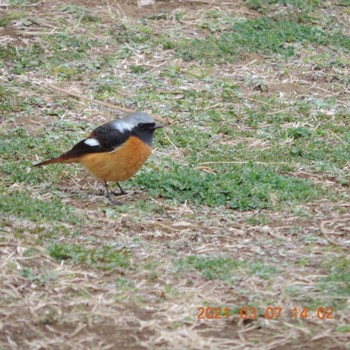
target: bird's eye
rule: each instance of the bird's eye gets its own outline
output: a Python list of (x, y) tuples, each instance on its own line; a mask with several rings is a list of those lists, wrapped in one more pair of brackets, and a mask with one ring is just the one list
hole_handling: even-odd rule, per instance
[(139, 123), (138, 127), (139, 126), (141, 128), (145, 128), (146, 125), (143, 123)]

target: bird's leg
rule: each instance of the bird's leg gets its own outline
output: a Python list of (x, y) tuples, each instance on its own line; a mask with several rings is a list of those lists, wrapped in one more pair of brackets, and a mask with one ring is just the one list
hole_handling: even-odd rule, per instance
[(121, 195), (122, 194), (127, 194), (127, 192), (123, 190), (123, 189), (117, 181), (118, 188), (119, 187)]
[(111, 199), (110, 194), (107, 182), (104, 182), (105, 187), (107, 195), (107, 197), (110, 201)]
[(112, 193), (113, 195), (118, 196), (124, 195), (128, 193), (127, 192), (123, 190), (119, 183), (117, 182), (116, 182), (120, 190), (120, 191), (119, 193), (113, 192)]
[(111, 197), (107, 182), (104, 182), (105, 187), (106, 189), (107, 197), (112, 204), (117, 205), (121, 205), (121, 203), (113, 201), (113, 199)]

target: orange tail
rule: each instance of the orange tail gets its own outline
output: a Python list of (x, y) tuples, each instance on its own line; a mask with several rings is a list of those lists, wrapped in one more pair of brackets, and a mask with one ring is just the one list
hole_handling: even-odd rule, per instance
[(54, 163), (74, 163), (78, 161), (76, 157), (67, 156), (61, 155), (61, 156), (48, 160), (33, 165), (33, 167), (38, 167)]

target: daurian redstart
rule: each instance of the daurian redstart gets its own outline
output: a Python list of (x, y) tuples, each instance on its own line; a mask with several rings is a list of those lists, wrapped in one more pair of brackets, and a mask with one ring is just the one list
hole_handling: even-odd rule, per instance
[(151, 154), (153, 137), (155, 129), (163, 127), (162, 125), (157, 125), (153, 119), (147, 114), (142, 112), (133, 112), (124, 117), (105, 124), (92, 131), (87, 138), (74, 145), (72, 149), (60, 156), (34, 165), (36, 167), (54, 163), (80, 163), (84, 165), (88, 171), (96, 177), (104, 182), (108, 199), (112, 201), (109, 189), (107, 183), (111, 181), (116, 181), (122, 195), (126, 192), (122, 188), (118, 182), (125, 181), (131, 178), (140, 168)]

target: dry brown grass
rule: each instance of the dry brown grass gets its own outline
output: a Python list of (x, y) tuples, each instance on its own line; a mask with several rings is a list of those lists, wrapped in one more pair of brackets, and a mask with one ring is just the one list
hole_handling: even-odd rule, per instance
[[(129, 349), (148, 348), (195, 349), (203, 347), (217, 349), (261, 349), (296, 348), (293, 343), (303, 344), (303, 348), (313, 349), (317, 344), (339, 350), (348, 340), (347, 334), (335, 332), (338, 325), (349, 323), (349, 314), (338, 309), (333, 320), (308, 319), (303, 326), (293, 320), (291, 309), (295, 307), (304, 307), (305, 300), (284, 294), (287, 286), (297, 286), (310, 298), (318, 298), (317, 282), (321, 276), (315, 273), (314, 265), (296, 270), (288, 270), (271, 282), (255, 277), (239, 279), (231, 286), (219, 280), (206, 281), (194, 271), (184, 276), (168, 273), (172, 270), (173, 257), (168, 255), (167, 249), (181, 250), (181, 254), (216, 255), (225, 252), (240, 259), (254, 260), (258, 257), (266, 261), (282, 261), (286, 258), (290, 264), (305, 257), (304, 241), (289, 235), (289, 229), (295, 225), (302, 226), (301, 235), (321, 230), (319, 245), (332, 247), (335, 243), (347, 250), (350, 215), (334, 218), (332, 207), (319, 212), (319, 204), (315, 203), (315, 208), (319, 213), (313, 221), (300, 222), (300, 218), (288, 217), (281, 213), (269, 213), (271, 224), (254, 226), (245, 224), (245, 219), (252, 213), (242, 213), (234, 226), (226, 227), (225, 218), (217, 214), (210, 215), (214, 222), (207, 227), (195, 220), (178, 221), (167, 217), (191, 211), (190, 207), (165, 208), (168, 214), (157, 217), (145, 224), (129, 226), (130, 219), (127, 215), (115, 222), (95, 217), (95, 225), (85, 228), (85, 235), (93, 235), (97, 242), (115, 242), (116, 247), (124, 244), (132, 248), (133, 237), (138, 236), (147, 246), (138, 248), (132, 259), (135, 265), (141, 265), (148, 261), (158, 261), (157, 276), (152, 276), (148, 270), (128, 271), (127, 275), (117, 269), (107, 272), (63, 262), (59, 264), (48, 256), (45, 250), (30, 244), (33, 235), (24, 232), (18, 237), (11, 236), (12, 228), (24, 225), (7, 222), (7, 229), (1, 244), (1, 289), (2, 301), (1, 342), (5, 347), (38, 349), (45, 348), (96, 348), (100, 349), (119, 348)], [(199, 306), (228, 306), (232, 309), (245, 306), (255, 298), (274, 302), (266, 306), (279, 306), (283, 308), (283, 316), (278, 320), (270, 320), (263, 318), (247, 323), (240, 319), (237, 312), (227, 320), (196, 320)], [(27, 267), (39, 274), (48, 274), (42, 281), (31, 281), (18, 273)], [(311, 251), (308, 257), (316, 265), (333, 258), (333, 252), (319, 254)], [(115, 282), (120, 276), (132, 282), (130, 288), (117, 290)], [(78, 243), (82, 238), (63, 238), (65, 242)]]
[[(276, 212), (268, 210), (242, 212), (195, 206), (187, 203), (177, 204), (161, 199), (149, 198), (143, 192), (124, 200), (130, 206), (130, 211), (119, 212), (100, 204), (104, 199), (95, 195), (97, 183), (78, 172), (62, 175), (61, 192), (63, 202), (75, 208), (78, 216), (85, 219), (80, 224), (60, 223), (56, 242), (96, 247), (107, 244), (130, 251), (131, 267), (127, 269), (109, 269), (66, 261), (58, 262), (48, 255), (44, 234), (51, 228), (49, 223), (36, 223), (9, 215), (4, 218), (0, 230), (0, 348), (9, 349), (292, 349), (343, 349), (350, 346), (349, 333), (337, 330), (339, 326), (350, 324), (349, 302), (346, 297), (323, 296), (319, 288), (319, 280), (329, 274), (321, 265), (340, 255), (349, 257), (349, 202), (321, 200), (299, 206), (307, 214), (302, 218), (294, 214), (288, 207)], [(340, 105), (348, 103), (348, 91), (329, 81), (332, 72), (324, 70), (314, 72), (312, 62), (297, 66), (290, 61), (285, 67), (289, 69), (289, 74), (281, 74), (279, 65), (257, 55), (248, 55), (235, 65), (211, 66), (211, 74), (237, 82), (243, 95), (235, 107), (237, 112), (245, 106), (267, 104), (261, 97), (279, 94), (278, 99), (286, 105), (294, 97), (300, 98), (334, 96)], [(142, 9), (135, 6), (135, 1), (112, 1), (74, 0), (74, 4), (83, 5), (102, 20), (106, 27), (131, 22), (145, 14), (154, 15), (165, 9), (170, 13), (167, 18), (159, 22), (163, 30), (176, 30), (189, 36), (201, 34), (196, 26), (208, 8), (250, 18), (258, 15), (238, 1), (157, 1), (154, 7)], [(51, 93), (50, 86), (60, 84), (60, 89), (70, 91), (77, 97), (85, 96), (83, 100), (74, 101), (75, 113), (68, 109), (62, 118), (98, 124), (111, 118), (111, 110), (97, 105), (88, 97), (93, 81), (59, 81), (33, 74), (14, 77), (21, 88), (17, 91), (21, 97), (28, 95), (40, 96), (47, 103), (63, 98), (61, 92)], [(207, 280), (197, 269), (180, 270), (177, 261), (192, 255), (216, 258), (223, 254), (239, 261), (260, 262), (274, 267), (280, 271), (272, 280), (238, 270), (235, 282), (227, 283), (221, 279)], [(26, 9), (43, 20), (35, 27), (4, 28), (0, 44), (16, 43), (20, 46), (39, 41), (42, 34), (59, 30), (58, 24), (67, 19), (57, 12), (57, 5), (43, 0)], [(144, 52), (137, 52), (129, 59), (118, 61), (114, 69), (115, 76), (126, 78), (132, 65), (141, 64), (155, 70), (170, 63), (185, 67), (180, 58), (173, 59), (170, 52), (158, 48), (151, 58)], [(335, 311), (335, 318), (328, 320), (309, 319), (301, 321), (293, 319), (292, 308), (305, 308), (310, 300), (326, 301), (344, 298), (343, 307)], [(1, 120), (1, 128), (23, 127), (34, 136), (39, 126), (48, 124), (48, 118), (32, 114), (29, 119), (24, 116)], [(337, 191), (349, 193), (349, 188), (338, 184), (328, 174), (307, 172), (301, 169), (293, 174), (301, 178), (309, 178)], [(227, 319), (215, 320), (197, 320), (198, 310), (200, 306), (229, 307), (234, 314)], [(122, 101), (135, 94), (143, 83), (134, 76), (130, 76), (130, 89), (117, 94), (111, 103), (129, 109)], [(268, 148), (270, 142), (245, 138), (232, 140), (228, 137), (221, 140), (222, 144), (234, 146), (241, 144), (248, 148)], [(186, 125), (186, 115), (176, 116), (168, 105), (145, 105), (144, 109), (161, 115), (162, 121), (170, 115), (173, 123), (178, 117)], [(181, 97), (182, 90), (205, 91), (206, 81), (194, 79), (172, 90), (175, 99)], [(262, 316), (255, 320), (241, 320), (236, 309), (257, 303)], [(160, 148), (155, 154), (182, 160), (185, 151), (173, 142), (170, 130), (166, 136), (171, 146), (164, 155)], [(158, 209), (151, 216), (140, 214), (132, 205), (144, 198)], [(263, 313), (267, 306), (283, 307), (283, 314), (279, 320), (267, 320)], [(32, 186), (29, 190), (35, 197), (45, 201), (57, 194), (43, 192), (41, 186)], [(112, 45), (103, 49), (97, 47), (92, 56), (98, 57), (117, 48)], [(200, 164), (202, 170), (215, 173), (215, 161)], [(270, 86), (266, 93), (252, 87), (258, 81)], [(181, 11), (185, 13), (180, 27), (176, 29), (175, 14)], [(267, 219), (266, 223), (249, 223), (251, 219), (261, 214)], [(208, 108), (223, 108), (219, 96)], [(71, 32), (86, 30), (76, 22)], [(298, 294), (286, 293), (287, 287), (298, 288)], [(194, 72), (202, 70), (196, 63), (189, 63)], [(77, 198), (71, 195), (82, 190), (86, 193)], [(250, 127), (243, 123), (237, 126), (241, 130)], [(80, 235), (68, 234), (78, 228)], [(23, 276), (29, 269), (34, 276)], [(310, 262), (304, 265), (298, 263), (306, 259)], [(48, 20), (55, 16), (54, 25)], [(13, 184), (12, 191), (21, 184)], [(234, 160), (239, 165), (245, 161)], [(348, 66), (342, 73), (349, 73)]]

